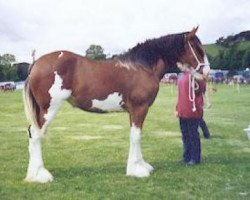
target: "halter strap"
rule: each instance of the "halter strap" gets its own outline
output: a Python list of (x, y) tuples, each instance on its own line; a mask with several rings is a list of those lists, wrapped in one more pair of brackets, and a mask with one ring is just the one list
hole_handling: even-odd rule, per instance
[(188, 40), (188, 44), (194, 57), (197, 62), (197, 67), (196, 65), (195, 71), (198, 71), (199, 70), (201, 66), (210, 66), (209, 62), (206, 56), (205, 55), (204, 61), (206, 62), (201, 63), (198, 58), (197, 55), (196, 55), (194, 50), (189, 41)]
[[(192, 111), (195, 112), (197, 110), (195, 102), (196, 95), (195, 94), (195, 90), (199, 88), (199, 85), (195, 82), (195, 78), (194, 75), (190, 74), (189, 77), (189, 99), (192, 103)], [(197, 65), (195, 69), (194, 69), (196, 72), (199, 71), (200, 67), (203, 66), (210, 66), (210, 64), (208, 60), (206, 54), (204, 57), (204, 62), (200, 62), (196, 54), (195, 53), (195, 52), (189, 41), (188, 40), (188, 44), (194, 57), (197, 62)]]

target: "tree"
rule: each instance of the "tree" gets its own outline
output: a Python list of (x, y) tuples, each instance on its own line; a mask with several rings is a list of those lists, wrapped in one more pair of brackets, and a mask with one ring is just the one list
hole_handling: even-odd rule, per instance
[(247, 50), (244, 54), (242, 58), (242, 64), (244, 68), (249, 68), (250, 66), (250, 50)]
[(14, 55), (10, 54), (9, 54), (0, 55), (0, 81), (13, 81), (17, 80), (16, 68), (12, 65), (16, 60)]
[(212, 63), (210, 63), (212, 68), (216, 69), (220, 69), (222, 68), (224, 64), (223, 61), (224, 61), (223, 59), (224, 55), (224, 51), (220, 50), (219, 51), (219, 52), (217, 56), (215, 57), (209, 56), (208, 54), (209, 58), (209, 61)]
[(26, 79), (28, 75), (28, 71), (30, 64), (28, 63), (24, 63), (26, 62), (22, 63), (14, 64), (14, 65), (16, 68), (17, 76), (19, 78), (17, 79), (21, 81)]
[(86, 57), (88, 57), (92, 59), (98, 60), (102, 60), (106, 59), (106, 55), (104, 54), (104, 50), (100, 45), (96, 45), (92, 44), (86, 51)]
[(0, 81), (5, 81), (6, 79), (6, 71), (5, 66), (0, 64)]
[(4, 55), (0, 56), (0, 65), (8, 65), (13, 64), (16, 60), (14, 55), (10, 54), (2, 54)]

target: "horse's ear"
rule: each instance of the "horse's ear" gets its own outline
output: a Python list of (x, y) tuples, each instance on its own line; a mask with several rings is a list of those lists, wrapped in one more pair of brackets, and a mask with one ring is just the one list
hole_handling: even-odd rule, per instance
[(187, 38), (188, 40), (192, 39), (195, 35), (199, 27), (198, 25), (195, 29), (195, 27), (187, 34)]

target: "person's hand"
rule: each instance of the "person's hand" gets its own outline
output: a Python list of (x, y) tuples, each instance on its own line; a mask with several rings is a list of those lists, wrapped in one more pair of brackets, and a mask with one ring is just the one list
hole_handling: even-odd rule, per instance
[(192, 70), (191, 74), (192, 72), (192, 77), (193, 75), (195, 79), (198, 80), (205, 80), (205, 77), (201, 74), (199, 73), (194, 70)]
[(180, 117), (178, 115), (178, 111), (175, 111), (175, 116), (178, 117)]

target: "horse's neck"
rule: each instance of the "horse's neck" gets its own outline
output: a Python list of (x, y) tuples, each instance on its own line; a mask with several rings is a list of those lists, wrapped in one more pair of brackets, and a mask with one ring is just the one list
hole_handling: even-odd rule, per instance
[(160, 81), (163, 77), (166, 72), (166, 67), (164, 61), (161, 59), (160, 58), (157, 62), (157, 64), (153, 67), (153, 71), (155, 75), (159, 80)]

